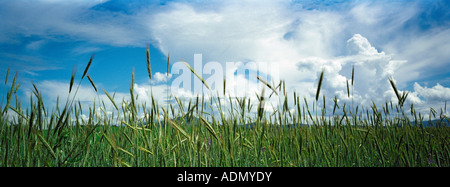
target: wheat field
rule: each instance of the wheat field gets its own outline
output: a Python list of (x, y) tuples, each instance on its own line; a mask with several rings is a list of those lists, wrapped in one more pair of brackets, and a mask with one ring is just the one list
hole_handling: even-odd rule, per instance
[[(77, 86), (74, 72), (71, 77), (69, 94), (65, 104), (54, 109), (44, 103), (41, 93), (34, 83), (29, 106), (22, 106), (18, 96), (17, 73), (12, 80), (8, 69), (5, 79), (5, 86), (10, 87), (6, 94), (6, 103), (1, 103), (0, 128), (0, 166), (5, 167), (218, 167), (398, 167), (450, 167), (450, 153), (448, 117), (430, 108), (430, 119), (426, 119), (411, 106), (410, 112), (406, 113), (403, 105), (408, 93), (399, 94), (394, 82), (389, 80), (400, 102), (388, 102), (380, 106), (373, 105), (368, 107), (339, 105), (336, 101), (332, 110), (318, 105), (321, 99), (320, 88), (324, 73), (320, 74), (315, 103), (309, 103), (296, 92), (282, 94), (282, 81), (278, 86), (270, 84), (257, 77), (268, 89), (262, 89), (258, 96), (258, 105), (253, 106), (249, 98), (218, 97), (201, 95), (185, 102), (174, 96), (176, 102), (163, 106), (152, 98), (153, 102), (138, 106), (135, 101), (136, 95), (131, 85), (130, 90), (130, 100), (116, 103), (113, 95), (102, 89), (110, 100), (98, 101), (98, 106), (89, 106), (89, 111), (83, 110), (80, 103), (75, 99), (79, 86), (86, 76), (96, 93), (98, 88), (88, 73), (94, 55), (89, 61)], [(280, 106), (275, 106), (274, 112), (264, 111), (264, 103), (267, 98), (265, 92), (276, 92), (272, 97), (279, 97)], [(95, 112), (96, 107), (103, 107), (102, 102), (110, 102), (114, 107), (113, 115), (108, 115), (104, 109), (101, 114)], [(147, 48), (147, 68), (151, 80), (150, 54)], [(350, 88), (354, 82), (352, 74), (351, 85), (347, 79), (347, 90), (350, 98)], [(196, 76), (208, 87), (202, 77), (186, 64)], [(294, 100), (294, 106), (288, 106), (288, 96)], [(87, 114), (87, 120), (79, 118), (81, 114)], [(130, 76), (134, 84), (134, 71)], [(229, 108), (222, 108), (223, 101)], [(255, 107), (258, 112), (251, 112)]]

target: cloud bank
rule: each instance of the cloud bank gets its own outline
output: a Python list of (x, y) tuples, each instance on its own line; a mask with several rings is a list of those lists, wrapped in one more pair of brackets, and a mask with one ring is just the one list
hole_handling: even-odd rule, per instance
[[(392, 2), (376, 3), (378, 2), (345, 3), (337, 8), (304, 9), (301, 5), (282, 1), (274, 1), (261, 3), (232, 1), (231, 3), (220, 4), (219, 8), (211, 10), (199, 9), (192, 5), (184, 3), (174, 3), (169, 5), (170, 11), (158, 13), (152, 17), (151, 32), (161, 50), (165, 52), (170, 51), (184, 57), (197, 53), (202, 53), (205, 59), (220, 61), (223, 65), (228, 61), (248, 61), (276, 63), (281, 73), (279, 78), (285, 80), (289, 91), (296, 91), (309, 100), (314, 98), (318, 75), (321, 70), (325, 70), (324, 94), (330, 98), (336, 96), (343, 102), (353, 101), (356, 105), (370, 106), (372, 102), (381, 103), (397, 99), (388, 81), (388, 77), (393, 77), (402, 90), (416, 80), (432, 72), (443, 71), (436, 67), (443, 68), (450, 58), (447, 53), (442, 52), (450, 35), (446, 26), (436, 27), (431, 31), (414, 28), (407, 28), (424, 11), (418, 2), (406, 3)], [(419, 86), (414, 86), (408, 99), (408, 103), (422, 104), (431, 107), (437, 107), (437, 103), (430, 100), (439, 100), (441, 106), (447, 98), (443, 94), (431, 99)], [(355, 67), (355, 83), (350, 97), (348, 97), (346, 80), (351, 79), (351, 68)], [(255, 83), (250, 80), (240, 80), (239, 84), (246, 82)], [(440, 73), (448, 74), (448, 70)]]
[[(30, 50), (37, 49), (48, 40), (63, 40), (68, 39), (117, 46), (143, 46), (148, 40), (164, 54), (171, 53), (171, 59), (184, 59), (192, 65), (194, 53), (202, 53), (204, 62), (216, 61), (225, 67), (226, 62), (262, 62), (276, 65), (279, 69), (279, 79), (285, 80), (288, 93), (295, 91), (309, 100), (313, 99), (320, 71), (325, 70), (325, 80), (322, 92), (329, 98), (336, 96), (343, 102), (352, 101), (359, 105), (370, 105), (373, 101), (379, 103), (396, 99), (387, 77), (393, 77), (400, 90), (410, 92), (408, 102), (422, 105), (426, 107), (437, 107), (447, 100), (448, 88), (440, 84), (427, 88), (418, 83), (421, 79), (436, 76), (448, 76), (450, 72), (447, 67), (450, 57), (446, 49), (450, 48), (449, 13), (439, 14), (441, 21), (427, 23), (437, 17), (431, 17), (432, 12), (443, 6), (444, 11), (447, 5), (441, 1), (435, 1), (428, 4), (421, 1), (405, 2), (348, 1), (330, 6), (310, 3), (283, 1), (258, 1), (166, 2), (161, 5), (147, 4), (138, 8), (129, 8), (124, 11), (115, 11), (103, 8), (109, 1), (83, 1), (36, 1), (25, 3), (21, 1), (0, 2), (0, 15), (3, 19), (0, 29), (0, 42), (13, 42), (18, 35), (37, 35), (43, 37), (39, 40), (30, 42), (27, 46)], [(227, 82), (229, 86), (245, 83), (252, 86), (251, 93), (256, 82), (245, 77), (239, 77), (233, 82)], [(347, 80), (351, 79), (351, 69), (355, 67), (355, 81), (350, 98), (347, 92)], [(156, 84), (165, 82), (163, 74), (155, 74)], [(262, 73), (271, 74), (268, 70), (261, 69)], [(143, 89), (142, 95), (148, 94), (148, 90)], [(185, 95), (194, 95), (185, 91)], [(230, 93), (237, 90), (228, 89)]]

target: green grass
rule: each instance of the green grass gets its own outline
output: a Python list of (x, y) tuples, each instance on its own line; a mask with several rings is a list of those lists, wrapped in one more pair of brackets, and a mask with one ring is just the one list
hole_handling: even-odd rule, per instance
[[(36, 85), (30, 97), (30, 106), (22, 107), (17, 95), (16, 75), (12, 83), (8, 85), (9, 69), (4, 83), (12, 88), (6, 93), (7, 101), (0, 116), (0, 166), (7, 167), (99, 167), (108, 166), (129, 167), (168, 167), (179, 166), (210, 167), (215, 166), (254, 167), (271, 167), (275, 166), (288, 167), (392, 167), (396, 166), (427, 167), (450, 167), (449, 127), (448, 123), (425, 128), (422, 124), (426, 119), (411, 106), (411, 115), (403, 112), (403, 103), (407, 96), (397, 94), (401, 103), (396, 105), (391, 102), (379, 107), (373, 105), (367, 108), (357, 106), (352, 110), (345, 106), (338, 106), (336, 100), (332, 114), (319, 106), (319, 82), (315, 102), (309, 104), (298, 97), (298, 93), (287, 94), (281, 91), (282, 82), (276, 87), (264, 82), (279, 98), (281, 106), (274, 106), (275, 112), (263, 111), (266, 98), (263, 89), (258, 98), (257, 106), (253, 106), (249, 98), (221, 98), (200, 96), (185, 103), (173, 96), (177, 102), (164, 107), (153, 101), (150, 106), (136, 105), (133, 87), (129, 88), (131, 101), (115, 103), (113, 97), (104, 89), (109, 101), (98, 101), (97, 106), (89, 106), (89, 111), (83, 111), (88, 116), (87, 120), (79, 117), (82, 113), (81, 103), (75, 100), (76, 91), (72, 90), (74, 73), (71, 78), (70, 86), (73, 97), (68, 96), (64, 107), (50, 110), (45, 104)], [(114, 106), (112, 115), (107, 115), (104, 102), (111, 102)], [(80, 82), (86, 74), (94, 90), (96, 85), (87, 73), (92, 60), (92, 56)], [(287, 101), (288, 96), (294, 96), (294, 111), (290, 110)], [(449, 119), (441, 113), (438, 117), (444, 122)], [(220, 107), (223, 102), (227, 102), (229, 109)], [(95, 112), (98, 105), (102, 108), (100, 113)], [(391, 86), (396, 90), (394, 82), (390, 79)], [(322, 71), (319, 81), (326, 75)], [(438, 113), (433, 108), (431, 116)]]

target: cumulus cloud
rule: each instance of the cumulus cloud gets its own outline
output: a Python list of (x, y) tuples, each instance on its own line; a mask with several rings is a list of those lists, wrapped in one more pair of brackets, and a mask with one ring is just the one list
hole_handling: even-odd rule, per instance
[[(157, 41), (157, 45), (165, 54), (169, 51), (173, 54), (175, 59), (182, 58), (190, 58), (196, 53), (203, 53), (204, 59), (221, 62), (230, 61), (238, 61), (253, 58), (257, 56), (265, 57), (264, 52), (267, 48), (279, 46), (280, 34), (284, 32), (290, 20), (283, 19), (289, 15), (282, 11), (282, 7), (278, 6), (279, 2), (247, 3), (228, 2), (220, 4), (220, 8), (210, 10), (198, 9), (192, 5), (181, 3), (175, 3), (169, 4), (170, 11), (161, 12), (152, 16), (148, 26), (152, 36)], [(277, 6), (269, 6), (274, 3)]]
[[(248, 1), (236, 3), (231, 2), (211, 10), (200, 9), (185, 3), (173, 3), (168, 5), (170, 11), (155, 14), (150, 25), (151, 34), (157, 41), (157, 45), (162, 52), (175, 51), (178, 56), (191, 59), (194, 53), (203, 53), (204, 61), (213, 60), (224, 64), (228, 61), (240, 61), (267, 62), (276, 65), (280, 73), (279, 78), (286, 81), (286, 88), (291, 92), (295, 90), (300, 96), (311, 100), (314, 96), (317, 85), (317, 77), (321, 70), (325, 71), (324, 93), (329, 97), (337, 96), (342, 101), (351, 101), (366, 106), (371, 105), (373, 101), (379, 104), (396, 98), (388, 81), (388, 77), (394, 77), (397, 85), (402, 91), (408, 81), (417, 79), (421, 71), (412, 55), (430, 56), (422, 53), (412, 54), (413, 48), (401, 48), (403, 55), (399, 55), (393, 46), (401, 45), (404, 40), (398, 33), (410, 32), (409, 34), (427, 36), (412, 31), (404, 30), (405, 25), (422, 11), (417, 3), (378, 3), (374, 2), (356, 3), (344, 3), (341, 8), (349, 11), (322, 9), (307, 9), (287, 3), (278, 1), (260, 3), (257, 5)], [(347, 95), (346, 81), (351, 78), (351, 68), (355, 66), (355, 79), (354, 90), (349, 99)], [(418, 104), (423, 102), (418, 93), (412, 92), (409, 96), (408, 101)], [(227, 81), (227, 85), (246, 83), (250, 80), (240, 80), (232, 83)], [(412, 41), (417, 42), (417, 50), (423, 41), (408, 37)], [(430, 43), (436, 44), (438, 38), (445, 38), (443, 32), (438, 32), (443, 34)], [(439, 55), (441, 63), (445, 59), (450, 59), (443, 54)], [(270, 72), (262, 71), (266, 73), (270, 76)]]
[(428, 102), (444, 102), (450, 100), (450, 88), (443, 87), (443, 86), (438, 83), (433, 87), (431, 88), (424, 87), (420, 86), (417, 82), (415, 83), (414, 84), (414, 91), (421, 96)]
[[(323, 6), (309, 7), (301, 3), (294, 3), (283, 1), (235, 1), (202, 3), (194, 2), (169, 2), (155, 10), (152, 6), (133, 10), (128, 14), (117, 12), (104, 12), (94, 8), (104, 1), (77, 1), (73, 3), (62, 1), (45, 1), (25, 3), (21, 1), (0, 2), (0, 16), (5, 19), (0, 25), (0, 41), (5, 41), (16, 34), (53, 36), (64, 35), (75, 39), (104, 44), (122, 46), (140, 46), (148, 40), (164, 54), (170, 53), (173, 59), (183, 59), (192, 64), (194, 54), (201, 53), (203, 57), (203, 62), (216, 61), (222, 64), (224, 72), (232, 70), (233, 76), (237, 67), (225, 67), (227, 62), (247, 62), (266, 63), (274, 65), (280, 72), (278, 76), (265, 67), (258, 70), (263, 74), (285, 80), (288, 94), (295, 90), (301, 96), (310, 100), (314, 97), (318, 75), (321, 70), (325, 71), (324, 93), (330, 98), (336, 95), (342, 101), (352, 100), (358, 104), (370, 105), (372, 101), (381, 102), (395, 98), (387, 78), (394, 77), (399, 88), (403, 91), (408, 84), (426, 75), (432, 75), (437, 71), (443, 74), (450, 72), (445, 69), (450, 59), (448, 49), (450, 34), (447, 24), (426, 30), (410, 25), (424, 12), (419, 3), (387, 2), (348, 2), (339, 4), (337, 8)], [(417, 84), (409, 96), (410, 102), (420, 103), (437, 100), (445, 96), (429, 94), (435, 91), (446, 93), (444, 87), (425, 88)], [(258, 89), (255, 82), (244, 76), (239, 76), (227, 82), (227, 90), (229, 94), (243, 90), (251, 95)], [(351, 68), (355, 66), (355, 85), (350, 99), (347, 95), (346, 81), (351, 78)], [(136, 90), (141, 98), (149, 98), (150, 93), (145, 84), (136, 85)], [(177, 89), (171, 91), (180, 95), (194, 96), (191, 90)], [(158, 72), (154, 74), (156, 83), (165, 82), (165, 74)], [(232, 86), (244, 85), (250, 85), (247, 91)], [(40, 43), (31, 43), (28, 49), (37, 49)], [(164, 94), (162, 87), (153, 86), (154, 91), (160, 88), (158, 96)], [(13, 15), (24, 15), (17, 18)]]
[[(353, 37), (348, 40), (347, 41), (347, 46), (349, 50), (350, 54), (357, 55), (363, 55), (368, 56), (377, 55), (378, 53), (378, 51), (371, 45), (367, 39), (359, 34), (355, 34)], [(385, 53), (380, 53), (383, 54)]]
[(165, 73), (156, 72), (152, 77), (153, 77), (152, 82), (156, 84), (161, 83), (165, 83), (169, 81), (172, 77), (172, 74), (169, 73), (168, 75)]
[[(388, 81), (388, 77), (395, 77), (395, 73), (401, 65), (408, 62), (403, 60), (395, 60), (389, 55), (382, 51), (380, 52), (374, 47), (371, 44), (366, 38), (359, 34), (355, 34), (351, 38), (347, 40), (346, 44), (349, 55), (327, 58), (312, 57), (303, 59), (297, 63), (298, 71), (303, 72), (313, 71), (317, 72), (323, 70), (324, 74), (323, 93), (330, 97), (336, 96), (340, 101), (348, 102), (351, 100), (358, 105), (363, 105), (367, 106), (371, 105), (373, 101), (377, 103), (382, 103), (391, 100), (393, 92)], [(351, 85), (352, 68), (354, 68), (354, 85)], [(347, 89), (347, 80), (350, 87), (350, 98)], [(317, 75), (312, 81), (317, 82)], [(307, 78), (301, 81), (308, 81)]]

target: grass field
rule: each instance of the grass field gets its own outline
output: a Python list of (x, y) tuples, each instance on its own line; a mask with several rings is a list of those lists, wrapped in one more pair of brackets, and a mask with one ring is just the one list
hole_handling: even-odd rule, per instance
[[(263, 90), (258, 96), (258, 106), (253, 106), (248, 98), (212, 97), (201, 96), (185, 102), (175, 97), (175, 102), (168, 105), (159, 104), (155, 101), (146, 105), (137, 105), (135, 101), (136, 95), (130, 86), (130, 100), (117, 104), (107, 90), (102, 91), (109, 97), (110, 101), (98, 101), (98, 105), (89, 107), (87, 119), (81, 119), (82, 109), (81, 104), (74, 99), (77, 91), (73, 73), (70, 83), (70, 94), (65, 105), (54, 108), (45, 105), (39, 90), (34, 86), (30, 100), (30, 106), (22, 107), (17, 95), (16, 75), (12, 80), (7, 72), (5, 83), (10, 89), (6, 94), (6, 103), (1, 103), (0, 128), (0, 167), (108, 167), (112, 166), (153, 167), (191, 166), (198, 167), (226, 166), (241, 167), (298, 167), (303, 166), (322, 167), (374, 167), (412, 166), (421, 167), (450, 167), (450, 155), (448, 118), (431, 108), (430, 116), (436, 117), (435, 124), (424, 126), (425, 118), (411, 107), (411, 112), (405, 113), (403, 107), (407, 94), (399, 94), (392, 80), (391, 84), (398, 97), (398, 103), (389, 102), (381, 106), (359, 107), (338, 106), (336, 102), (332, 110), (323, 108), (315, 103), (308, 103), (296, 93), (282, 93), (282, 83), (278, 86), (266, 84), (268, 88), (266, 92), (277, 90), (280, 94), (279, 98), (281, 105), (275, 107), (275, 112), (265, 112), (263, 106), (266, 98)], [(91, 58), (78, 85), (87, 77), (96, 92), (97, 88), (87, 73), (92, 62)], [(113, 115), (107, 115), (104, 102), (111, 102), (114, 107)], [(319, 79), (316, 101), (320, 101), (320, 89), (323, 72)], [(295, 105), (288, 107), (287, 97), (293, 97)], [(150, 76), (151, 70), (149, 60), (147, 66)], [(229, 108), (222, 108), (223, 101)], [(103, 108), (99, 114), (96, 107)], [(257, 112), (251, 112), (252, 108), (257, 108)], [(134, 72), (131, 81), (134, 83)]]

